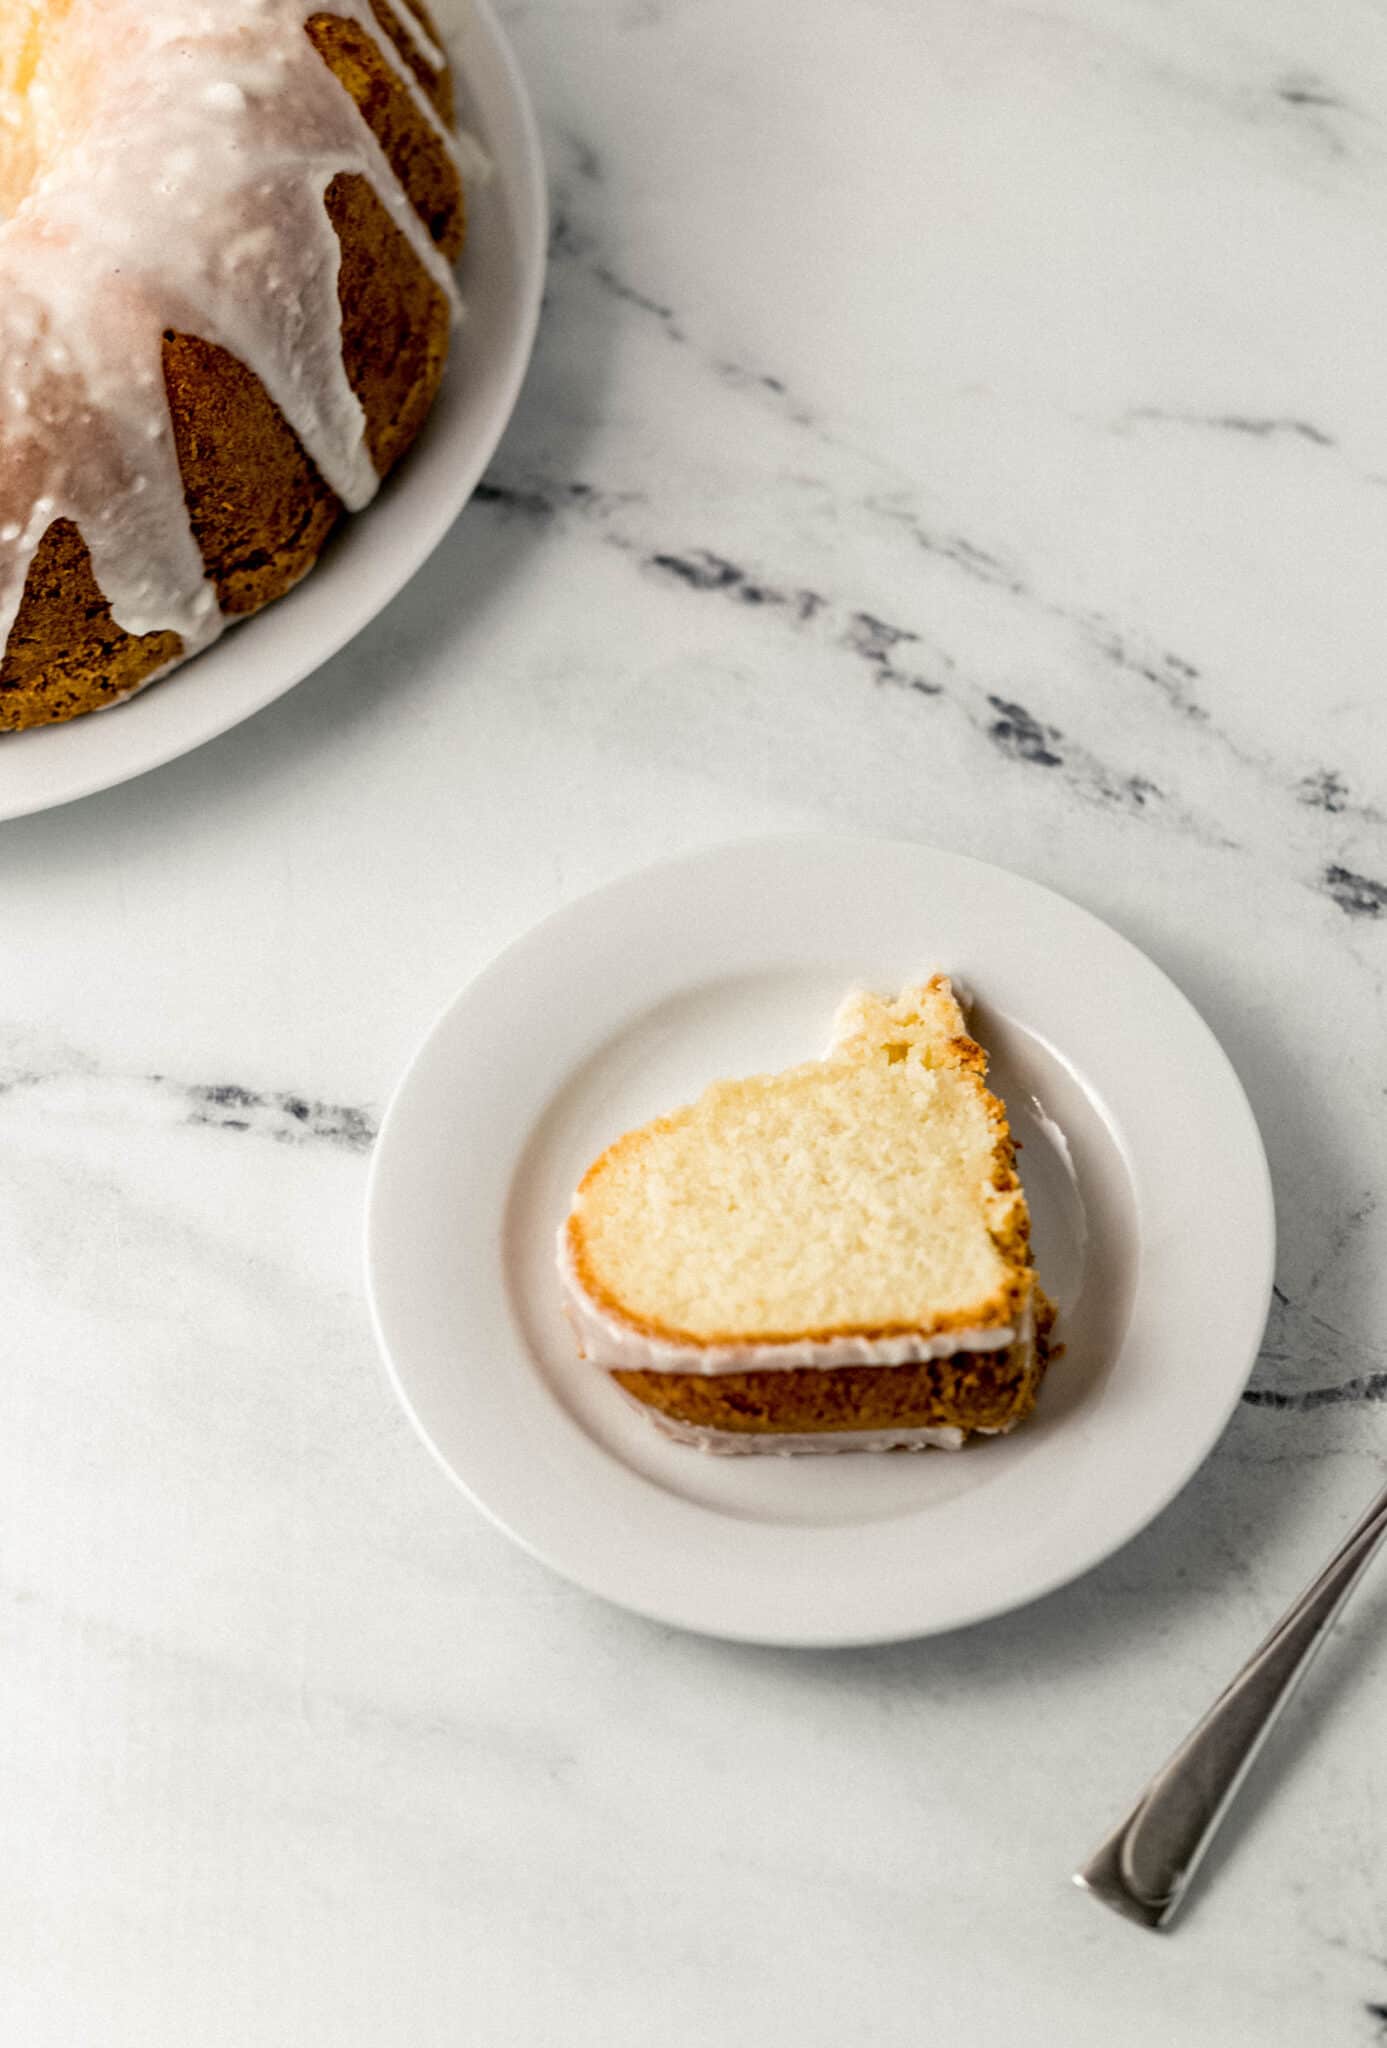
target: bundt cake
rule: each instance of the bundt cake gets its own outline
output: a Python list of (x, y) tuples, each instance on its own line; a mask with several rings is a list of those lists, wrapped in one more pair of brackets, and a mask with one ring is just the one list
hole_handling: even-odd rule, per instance
[(466, 232), (464, 186), (481, 154), (454, 134), (450, 67), (421, 0), (417, 0), (0, 0), (0, 732), (60, 721), (117, 702), (206, 646), (227, 624), (282, 595), (308, 571), (343, 514), (362, 508), (419, 432), (443, 372), (457, 303), (452, 271)]
[(828, 1056), (781, 1074), (714, 1084), (698, 1102), (617, 1139), (586, 1172), (559, 1237), (564, 1302), (582, 1352), (671, 1436), (708, 1450), (780, 1452), (960, 1446), (970, 1433), (1003, 1434), (1031, 1413), (1046, 1365), (1053, 1311), (1038, 1283), (1005, 1108), (985, 1087), (987, 1064), (946, 977), (936, 976), (889, 1001), (861, 993), (844, 1003)]

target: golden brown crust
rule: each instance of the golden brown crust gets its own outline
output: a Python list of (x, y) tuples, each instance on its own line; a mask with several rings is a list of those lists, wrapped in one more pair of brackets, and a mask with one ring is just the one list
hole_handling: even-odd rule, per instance
[(1043, 1368), (1043, 1360), (1030, 1361), (1024, 1351), (958, 1353), (942, 1359), (890, 1367), (797, 1368), (710, 1375), (618, 1370), (611, 1376), (635, 1399), (669, 1418), (695, 1427), (739, 1434), (802, 1434), (940, 1427), (995, 1431), (1008, 1428), (1032, 1412)]
[(49, 525), (35, 553), (17, 615), (0, 663), (0, 732), (67, 720), (116, 702), (178, 658), (183, 648), (179, 634), (167, 631), (132, 637), (115, 622), (108, 604), (96, 582), (88, 549), (76, 525), (62, 518)]
[(383, 477), (414, 442), (431, 407), (446, 365), (450, 338), (450, 310), (443, 292), (429, 275), (365, 177), (343, 172), (330, 182), (324, 201), (342, 247), (338, 286), (342, 320), (342, 354), (348, 380), (365, 412), (367, 445), (375, 468)]
[(318, 12), (304, 26), (309, 39), (362, 113), (430, 235), (451, 262), (460, 254), (465, 236), (464, 200), (458, 172), (441, 140), (372, 36), (357, 21)]
[(170, 331), (162, 345), (165, 383), (189, 521), (222, 612), (232, 615), (249, 614), (287, 591), (311, 567), (343, 509), (258, 379), (238, 358), (199, 337)]

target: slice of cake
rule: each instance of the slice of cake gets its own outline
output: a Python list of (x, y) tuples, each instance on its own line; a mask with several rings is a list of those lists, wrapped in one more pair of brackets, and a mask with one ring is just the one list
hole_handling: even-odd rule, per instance
[(1037, 1282), (1029, 1246), (1029, 1217), (1004, 1108), (985, 1086), (986, 1055), (972, 1039), (948, 979), (939, 975), (890, 1001), (857, 993), (842, 1005), (827, 1057), (775, 1075), (713, 1084), (698, 1102), (620, 1137), (586, 1171), (559, 1237), (565, 1304), (581, 1350), (672, 1436), (712, 1450), (781, 1452), (961, 1445), (969, 1432), (1006, 1432), (1031, 1412), (1043, 1373), (1053, 1311)]

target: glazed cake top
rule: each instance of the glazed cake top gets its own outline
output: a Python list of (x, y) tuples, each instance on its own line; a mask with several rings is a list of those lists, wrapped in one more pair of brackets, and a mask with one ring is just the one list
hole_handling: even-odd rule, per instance
[[(225, 349), (252, 368), (332, 489), (353, 510), (372, 497), (378, 482), (365, 442), (364, 418), (341, 361), (337, 241), (323, 203), (327, 185), (342, 171), (364, 175), (437, 283), (456, 302), (451, 274), (365, 119), (306, 34), (314, 0), (6, 0), (0, 25), (0, 646), (10, 634), (35, 549), (56, 518), (77, 523), (117, 622), (130, 634), (176, 630), (189, 654), (215, 636), (222, 621), (189, 525), (165, 397), (161, 351), (167, 331), (188, 332)], [(456, 145), (368, 0), (331, 0), (330, 14), (359, 24), (451, 152)], [(392, 18), (425, 63), (444, 62), (405, 0), (393, 0)]]

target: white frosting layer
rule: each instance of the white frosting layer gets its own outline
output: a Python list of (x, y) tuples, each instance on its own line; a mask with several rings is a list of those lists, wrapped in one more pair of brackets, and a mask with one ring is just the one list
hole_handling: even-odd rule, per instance
[(1029, 1305), (1016, 1325), (993, 1329), (967, 1329), (931, 1335), (916, 1333), (880, 1338), (852, 1335), (829, 1339), (718, 1345), (655, 1339), (597, 1303), (583, 1285), (575, 1269), (566, 1224), (558, 1235), (558, 1262), (565, 1308), (583, 1355), (606, 1369), (711, 1375), (801, 1368), (832, 1369), (847, 1366), (898, 1366), (951, 1356), (960, 1352), (996, 1352), (1017, 1343), (1030, 1344), (1032, 1319)]
[[(352, 100), (304, 33), (316, 0), (80, 0), (60, 33), (88, 58), (48, 96), (60, 146), (0, 229), (0, 647), (14, 623), (35, 549), (55, 518), (77, 522), (118, 625), (135, 634), (173, 628), (191, 654), (214, 639), (225, 625), (189, 527), (164, 390), (161, 347), (166, 329), (188, 332), (225, 348), (254, 370), (326, 480), (351, 510), (366, 504), (379, 484), (365, 441), (363, 412), (343, 370), (337, 285), (340, 247), (322, 202), (338, 173), (363, 174), (456, 310), (452, 274)], [(330, 12), (361, 24), (450, 149), (437, 113), (365, 0), (332, 0)], [(430, 63), (440, 55), (420, 30), (417, 44)], [(395, 0), (400, 20), (416, 28), (407, 0)]]

